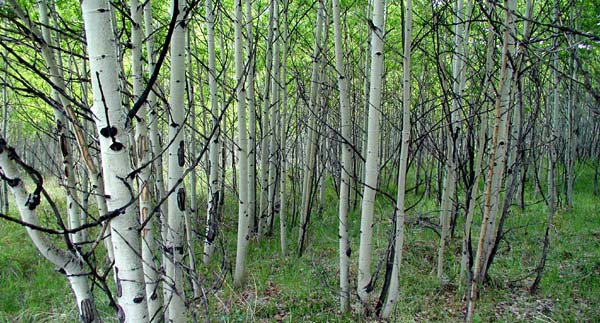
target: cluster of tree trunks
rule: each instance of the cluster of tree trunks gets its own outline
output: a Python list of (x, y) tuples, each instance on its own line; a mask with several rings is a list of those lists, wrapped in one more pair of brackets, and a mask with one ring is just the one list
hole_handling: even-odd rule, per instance
[[(561, 206), (573, 207), (577, 164), (589, 161), (596, 162), (595, 191), (598, 195), (599, 122), (597, 85), (592, 82), (597, 67), (582, 66), (580, 56), (593, 57), (599, 38), (576, 23), (581, 7), (561, 16), (567, 4), (554, 0), (552, 7), (516, 0), (419, 4), (373, 0), (358, 7), (335, 0), (317, 0), (310, 5), (293, 3), (288, 0), (170, 1), (169, 7), (156, 1), (112, 3), (107, 0), (82, 0), (78, 12), (69, 12), (72, 4), (40, 0), (34, 8), (14, 0), (5, 1), (0, 14), (10, 25), (2, 26), (2, 131), (0, 139), (0, 215), (23, 225), (40, 253), (64, 273), (72, 288), (82, 323), (102, 322), (91, 287), (95, 281), (108, 298), (120, 322), (187, 322), (207, 299), (196, 251), (201, 245), (202, 266), (211, 266), (217, 256), (232, 264), (231, 276), (234, 287), (243, 289), (248, 272), (246, 262), (253, 241), (279, 233), (281, 257), (302, 256), (311, 247), (311, 227), (325, 212), (328, 189), (337, 192), (340, 312), (348, 313), (354, 300), (366, 314), (390, 318), (399, 299), (406, 223), (422, 223), (439, 234), (436, 274), (440, 284), (465, 284), (466, 322), (473, 322), (475, 305), (506, 232), (505, 224), (515, 203), (525, 209), (526, 186), (531, 182), (548, 207), (540, 258), (530, 290), (533, 294), (539, 287), (551, 241), (553, 219)], [(439, 220), (412, 219), (406, 196), (411, 193), (419, 199), (434, 199), (439, 207)], [(229, 220), (238, 224), (235, 260), (225, 259), (223, 226)], [(54, 174), (63, 188), (65, 207), (55, 203), (46, 189), (46, 178)], [(35, 209), (42, 203), (49, 204), (58, 226), (43, 227)], [(25, 124), (42, 134), (36, 144), (27, 143), (27, 134), (14, 130)], [(388, 230), (386, 251), (374, 250), (374, 235)], [(386, 268), (382, 282), (372, 270), (375, 257)], [(227, 220), (223, 205), (237, 203), (237, 217)], [(9, 190), (21, 219), (9, 215)], [(460, 273), (449, 272), (449, 259), (460, 259)], [(462, 245), (456, 258), (449, 257), (453, 241)], [(350, 227), (360, 220), (360, 233), (352, 238)], [(351, 277), (351, 258), (357, 257), (356, 278)], [(391, 205), (391, 214), (381, 215), (382, 204)], [(358, 253), (352, 254), (353, 239), (358, 239)], [(75, 27), (64, 23), (79, 18)], [(292, 240), (290, 226), (298, 231)], [(551, 46), (539, 41), (552, 38)], [(354, 210), (361, 219), (351, 219)]]

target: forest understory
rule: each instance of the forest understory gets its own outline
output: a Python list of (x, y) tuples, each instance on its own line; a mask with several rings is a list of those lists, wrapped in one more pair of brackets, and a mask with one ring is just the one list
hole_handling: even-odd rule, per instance
[(268, 0), (0, 0), (0, 322), (48, 323), (345, 322), (493, 322), (600, 323), (600, 7), (597, 0)]
[[(460, 258), (460, 233), (450, 241), (448, 257), (450, 281), (441, 288), (435, 276), (438, 234), (436, 225), (419, 223), (418, 219), (435, 223), (436, 204), (433, 198), (427, 198), (408, 214), (403, 264), (400, 274), (400, 298), (393, 316), (387, 321), (364, 317), (355, 303), (350, 314), (341, 315), (337, 301), (338, 266), (336, 233), (337, 214), (335, 189), (328, 185), (323, 211), (311, 226), (310, 247), (302, 257), (292, 254), (281, 256), (277, 243), (278, 231), (266, 239), (252, 242), (248, 257), (248, 284), (243, 290), (236, 290), (231, 285), (237, 208), (228, 206), (224, 210), (223, 236), (220, 240), (215, 261), (208, 267), (199, 267), (207, 299), (194, 302), (196, 319), (201, 322), (458, 322), (464, 319), (464, 288), (455, 284)], [(532, 295), (528, 290), (535, 275), (534, 270), (539, 260), (547, 209), (540, 196), (527, 195), (525, 210), (515, 207), (506, 224), (506, 235), (499, 248), (497, 262), (491, 270), (479, 303), (475, 322), (528, 322), (593, 323), (600, 320), (600, 200), (593, 192), (593, 169), (587, 165), (578, 167), (573, 209), (560, 208), (554, 223), (552, 241), (540, 290)], [(39, 254), (27, 237), (23, 228), (12, 223), (0, 222), (0, 318), (0, 322), (70, 323), (79, 321), (68, 283)], [(387, 247), (389, 233), (383, 223), (389, 220), (390, 209), (382, 198), (377, 204), (374, 254), (381, 257), (377, 262), (380, 284), (385, 270), (381, 261)], [(112, 311), (102, 293), (97, 293), (103, 317), (112, 317)], [(355, 209), (351, 214), (351, 237), (358, 237), (359, 219)], [(353, 251), (358, 249), (358, 238), (350, 239)], [(420, 198), (413, 192), (407, 198), (410, 203)], [(357, 267), (354, 260), (350, 268)], [(233, 198), (227, 195), (226, 202)]]

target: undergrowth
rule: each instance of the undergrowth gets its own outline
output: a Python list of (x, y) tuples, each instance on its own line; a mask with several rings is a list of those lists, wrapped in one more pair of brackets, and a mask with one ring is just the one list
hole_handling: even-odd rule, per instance
[[(490, 277), (477, 304), (475, 321), (483, 322), (600, 322), (600, 199), (592, 193), (592, 169), (583, 169), (576, 179), (574, 209), (561, 208), (557, 215), (551, 233), (551, 243), (540, 291), (533, 296), (528, 293), (540, 255), (548, 210), (542, 201), (521, 209), (514, 205), (505, 226), (507, 232), (499, 247), (497, 258), (490, 270)], [(288, 226), (288, 254), (282, 255), (279, 249), (279, 222), (275, 221), (273, 235), (259, 240), (254, 238), (249, 251), (247, 284), (240, 290), (233, 289), (230, 283), (234, 261), (237, 206), (233, 197), (226, 197), (221, 235), (213, 262), (208, 266), (199, 265), (199, 275), (206, 298), (192, 303), (197, 321), (229, 322), (375, 322), (376, 318), (364, 318), (354, 304), (350, 314), (343, 316), (338, 311), (338, 272), (337, 195), (332, 186), (328, 186), (323, 213), (313, 215), (305, 254), (298, 258), (296, 248), (298, 226)], [(22, 228), (15, 224), (2, 221), (0, 225), (0, 322), (77, 322), (77, 314), (67, 282), (46, 260), (42, 259)], [(446, 259), (447, 285), (440, 287), (435, 272), (439, 237), (431, 228), (415, 225), (407, 226), (400, 278), (401, 296), (390, 322), (460, 322), (464, 316), (463, 288), (458, 282), (460, 262), (462, 222), (458, 222), (455, 237), (449, 245)], [(384, 197), (378, 197), (374, 230), (374, 269), (378, 277), (375, 291), (377, 295), (384, 275), (383, 260), (390, 234), (391, 202)], [(360, 214), (358, 206), (350, 215), (351, 270), (352, 290), (356, 289), (357, 254), (359, 239)], [(434, 198), (424, 200), (407, 214), (409, 218), (427, 215), (436, 223), (437, 207)], [(104, 297), (97, 292), (100, 309), (108, 323), (115, 315)], [(527, 202), (539, 201), (540, 197), (527, 194)], [(415, 195), (408, 195), (409, 202), (419, 200)], [(201, 260), (200, 242), (195, 250)], [(352, 296), (356, 303), (356, 292)]]

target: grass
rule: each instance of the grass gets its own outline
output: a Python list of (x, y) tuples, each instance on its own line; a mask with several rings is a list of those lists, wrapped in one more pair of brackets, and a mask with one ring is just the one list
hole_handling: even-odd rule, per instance
[(13, 223), (1, 222), (0, 227), (0, 279), (1, 283), (0, 290), (0, 321), (10, 322), (13, 314), (19, 317), (18, 321), (27, 322), (39, 322), (40, 313), (57, 313), (65, 310), (64, 305), (71, 302), (69, 289), (47, 261), (39, 256), (33, 244), (27, 242), (24, 230)]
[[(577, 179), (574, 209), (560, 209), (555, 219), (550, 249), (540, 290), (536, 295), (529, 295), (527, 289), (535, 276), (531, 275), (539, 260), (547, 213), (544, 203), (533, 204), (522, 211), (515, 206), (505, 226), (510, 230), (499, 249), (497, 258), (490, 271), (491, 278), (477, 304), (476, 322), (600, 322), (600, 199), (591, 192), (591, 170), (584, 169)], [(315, 216), (309, 230), (308, 251), (300, 258), (295, 254), (297, 227), (290, 228), (288, 233), (289, 255), (280, 255), (278, 229), (273, 236), (252, 243), (248, 257), (248, 277), (246, 287), (237, 291), (230, 286), (232, 268), (235, 254), (236, 206), (232, 197), (228, 197), (224, 213), (222, 245), (209, 267), (199, 266), (200, 276), (207, 294), (208, 310), (212, 322), (373, 322), (377, 320), (360, 316), (354, 305), (352, 314), (341, 316), (338, 310), (337, 204), (328, 202), (321, 216)], [(39, 256), (22, 229), (12, 223), (0, 222), (0, 322), (76, 322), (76, 313), (70, 290), (65, 279), (55, 272), (50, 264)], [(403, 261), (400, 274), (401, 297), (390, 322), (459, 322), (463, 316), (462, 288), (454, 283), (440, 288), (435, 273), (438, 239), (431, 229), (412, 226), (407, 228)], [(373, 269), (380, 262), (384, 254), (389, 234), (390, 203), (383, 198), (378, 198), (375, 221)], [(460, 236), (449, 244), (445, 269), (451, 282), (455, 282), (458, 275), (460, 258)], [(360, 212), (355, 210), (350, 216), (352, 257), (351, 272), (352, 284), (355, 290)], [(408, 215), (435, 213), (437, 206), (434, 201), (424, 201)], [(200, 321), (205, 319), (205, 309), (200, 301), (193, 305)], [(114, 317), (100, 295), (99, 301), (106, 318)], [(330, 187), (326, 193), (326, 201), (337, 201), (337, 196)], [(381, 270), (375, 292), (379, 291), (383, 274)], [(527, 196), (527, 201), (535, 201), (535, 197)], [(196, 247), (198, 255), (202, 248)]]

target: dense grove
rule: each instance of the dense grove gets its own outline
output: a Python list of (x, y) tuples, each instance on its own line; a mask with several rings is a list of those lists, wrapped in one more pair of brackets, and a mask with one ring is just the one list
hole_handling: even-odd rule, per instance
[(2, 119), (0, 135), (0, 280), (0, 321), (40, 322), (276, 322), (493, 322), (594, 322), (599, 320), (600, 276), (599, 203), (600, 145), (600, 6), (590, 0), (420, 1), (261, 0), (151, 1), (6, 1), (0, 2), (0, 68), (2, 92)]

